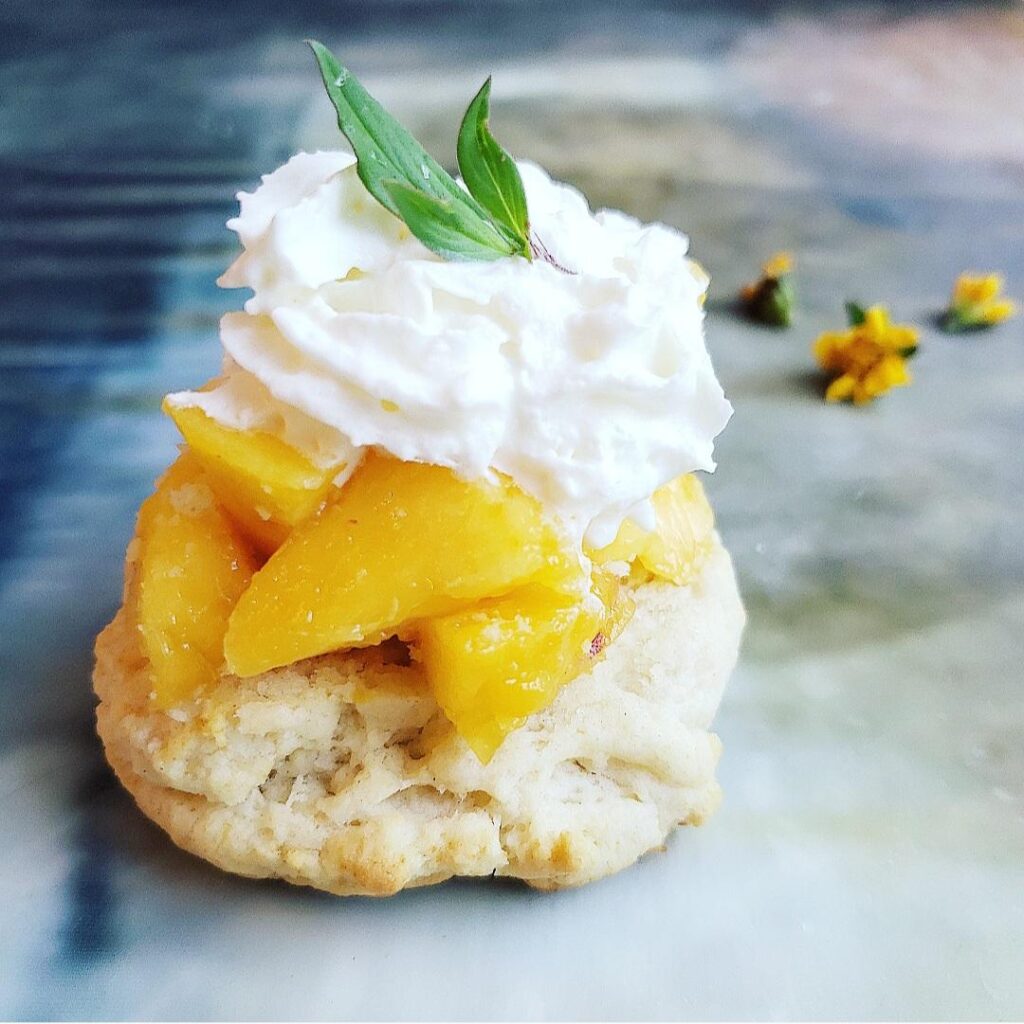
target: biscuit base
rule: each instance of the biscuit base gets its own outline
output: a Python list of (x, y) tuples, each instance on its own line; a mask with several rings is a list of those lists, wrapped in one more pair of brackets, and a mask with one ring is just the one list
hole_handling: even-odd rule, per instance
[(599, 664), (562, 689), (553, 704), (509, 736), (488, 765), (482, 765), (442, 715), (418, 671), (398, 645), (327, 655), (242, 680), (227, 675), (207, 696), (168, 712), (151, 709), (149, 673), (128, 601), (97, 641), (94, 686), (99, 697), (98, 728), (108, 760), (143, 812), (183, 848), (230, 872), (252, 877), (275, 877), (342, 895), (382, 896), (458, 876), (511, 875), (543, 890), (580, 885), (619, 871), (663, 844), (676, 825), (702, 823), (720, 803), (714, 774), (721, 742), (708, 730), (738, 651), (744, 616), (729, 556), (717, 540), (699, 578), (687, 588), (654, 581), (636, 588), (636, 614)]

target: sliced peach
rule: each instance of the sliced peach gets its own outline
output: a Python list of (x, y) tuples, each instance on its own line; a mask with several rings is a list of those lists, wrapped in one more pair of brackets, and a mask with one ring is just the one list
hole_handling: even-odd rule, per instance
[(689, 474), (678, 478), (656, 491), (653, 497), (657, 528), (640, 555), (640, 562), (654, 575), (680, 585), (691, 582), (699, 573), (713, 543), (714, 515), (700, 482), (696, 476)]
[(399, 632), (409, 620), (444, 614), (486, 598), (500, 595), (532, 580), (563, 588), (581, 584), (578, 561), (566, 555), (536, 501), (505, 480), (467, 482), (448, 469), (372, 455), (368, 458), (318, 516), (298, 526), (255, 576), (232, 615), (225, 641), (225, 653), (231, 670), (244, 677), (332, 650), (371, 645)]
[(528, 716), (549, 706), (562, 686), (599, 657), (605, 646), (605, 614), (598, 602), (580, 600), (535, 584), (449, 615), (433, 618), (416, 624), (415, 650), (441, 709), (483, 763), (489, 761), (508, 733), (520, 727)]
[(163, 408), (175, 422), (188, 445), (200, 461), (220, 501), (264, 555), (276, 550), (296, 525), (312, 516), (324, 502), (333, 480), (345, 467), (343, 463), (325, 468), (317, 466), (303, 454), (272, 434), (259, 431), (233, 429), (220, 423), (199, 408), (166, 403)]
[(699, 480), (692, 473), (680, 477), (658, 489), (652, 497), (657, 525), (653, 531), (647, 531), (629, 518), (623, 523), (614, 541), (605, 547), (597, 550), (588, 549), (587, 553), (596, 565), (605, 565), (611, 562), (637, 562), (654, 576), (682, 585), (691, 582), (699, 572), (712, 544), (714, 517)]
[(151, 664), (156, 706), (168, 707), (189, 697), (216, 679), (223, 661), (223, 639), (230, 613), (256, 568), (254, 557), (228, 516), (222, 511), (198, 461), (188, 451), (175, 462), (158, 483), (156, 492), (140, 508), (137, 532), (140, 548), (137, 582), (137, 617), (144, 650)]
[(618, 576), (597, 567), (592, 574), (591, 587), (594, 594), (603, 604), (605, 611), (600, 633), (594, 637), (591, 653), (595, 655), (604, 651), (610, 643), (618, 637), (632, 618), (636, 608), (636, 604), (631, 591)]

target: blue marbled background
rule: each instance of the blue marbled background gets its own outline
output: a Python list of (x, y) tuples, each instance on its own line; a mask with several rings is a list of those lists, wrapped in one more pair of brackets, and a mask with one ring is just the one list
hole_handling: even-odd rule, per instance
[[(1011, 293), (1024, 298), (1024, 14), (1019, 4), (601, 3), (492, 0), (184, 4), (8, 1), (0, 7), (0, 687), (0, 1016), (35, 1017), (1018, 1018), (1024, 1014), (1024, 319), (983, 336), (945, 338), (929, 322), (959, 270), (1004, 269)], [(321, 36), (441, 155), (450, 157), (456, 116), (486, 73), (495, 73), (495, 123), (509, 147), (585, 188), (593, 201), (682, 226), (715, 280), (708, 325), (711, 349), (737, 413), (720, 446), (720, 470), (708, 484), (752, 615), (743, 659), (719, 717), (726, 802), (717, 817), (630, 872), (584, 890), (545, 897), (508, 884), (458, 883), (374, 904), (228, 878), (175, 850), (112, 783), (91, 728), (90, 641), (119, 601), (121, 558), (137, 505), (173, 452), (175, 431), (157, 412), (162, 393), (200, 381), (217, 367), (217, 317), (240, 301), (213, 283), (231, 256), (233, 195), (301, 146), (335, 145), (336, 134), (301, 38)], [(846, 296), (884, 302), (924, 327), (915, 385), (864, 411), (823, 406), (807, 350), (812, 337), (838, 320)], [(803, 311), (791, 332), (765, 332), (734, 320), (725, 300), (773, 248), (796, 251)]]

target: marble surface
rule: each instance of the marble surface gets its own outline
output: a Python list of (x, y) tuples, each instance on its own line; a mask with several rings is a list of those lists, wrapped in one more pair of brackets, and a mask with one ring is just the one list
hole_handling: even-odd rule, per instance
[[(930, 325), (957, 271), (972, 266), (1005, 270), (1011, 292), (1024, 299), (1024, 17), (1019, 4), (728, 4), (469, 2), (235, 4), (91, 3), (54, 8), (11, 0), (0, 11), (0, 240), (0, 795), (0, 1017), (379, 1018), (1021, 1018), (1024, 1010), (1024, 318), (987, 335), (948, 339)], [(313, 33), (333, 45), (441, 156), (450, 157), (457, 114), (486, 72), (493, 72), (498, 137), (610, 204), (684, 227), (714, 280), (708, 327), (712, 353), (736, 410), (709, 487), (751, 614), (742, 660), (718, 718), (726, 801), (716, 818), (628, 872), (584, 890), (545, 897), (509, 883), (459, 882), (381, 902), (347, 900), (227, 877), (174, 849), (113, 784), (91, 729), (90, 640), (118, 603), (121, 556), (137, 504), (173, 451), (175, 432), (157, 411), (162, 392), (198, 382), (217, 366), (216, 319), (238, 300), (213, 284), (231, 254), (232, 196), (299, 146), (334, 145), (331, 120), (300, 39)], [(883, 302), (924, 327), (914, 386), (863, 410), (824, 406), (807, 350), (815, 333), (838, 322), (844, 297)], [(783, 246), (797, 253), (801, 312), (791, 332), (764, 331), (734, 319), (726, 300), (766, 254)]]

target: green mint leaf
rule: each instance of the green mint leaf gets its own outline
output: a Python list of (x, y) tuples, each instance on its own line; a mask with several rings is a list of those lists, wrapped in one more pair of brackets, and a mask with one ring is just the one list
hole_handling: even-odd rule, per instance
[(844, 303), (849, 325), (850, 327), (858, 326), (864, 323), (866, 319), (866, 311), (862, 306), (855, 302), (849, 300)]
[(483, 261), (513, 254), (506, 241), (499, 240), (506, 248), (497, 249), (492, 225), (482, 221), (476, 222), (466, 219), (451, 200), (434, 196), (398, 180), (389, 180), (382, 183), (392, 205), (413, 234), (427, 247), (445, 259)]
[(461, 123), (457, 143), (457, 156), (459, 168), (466, 185), (473, 197), (521, 244), (524, 254), (529, 254), (529, 228), (526, 198), (521, 176), (513, 159), (494, 138), (489, 129), (489, 101), (491, 80), (489, 76), (468, 107)]
[[(489, 239), (491, 255), (473, 257), (496, 259), (520, 251), (502, 227), (494, 222), (485, 209), (430, 156), (405, 128), (377, 103), (350, 72), (318, 41), (308, 40), (317, 61), (326, 90), (337, 112), (339, 128), (349, 141), (357, 158), (357, 172), (365, 187), (384, 207), (397, 216), (402, 217), (392, 189), (384, 184), (398, 182), (410, 189), (445, 203), (445, 229), (437, 235), (462, 231), (474, 246), (482, 248), (481, 239)], [(414, 231), (421, 240), (426, 232), (420, 223), (422, 234)], [(425, 204), (419, 204), (421, 214), (428, 208)]]

